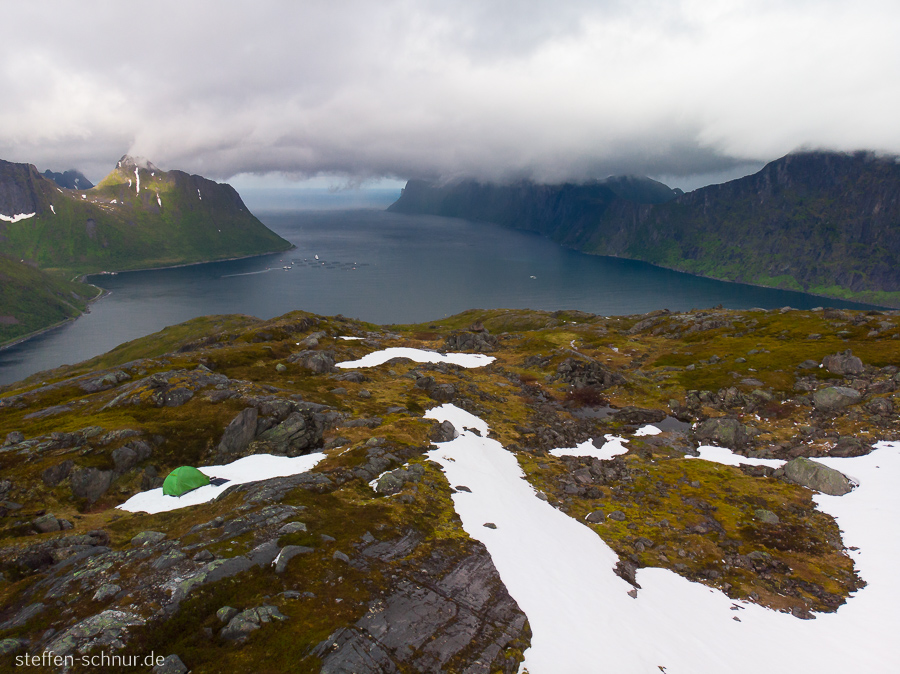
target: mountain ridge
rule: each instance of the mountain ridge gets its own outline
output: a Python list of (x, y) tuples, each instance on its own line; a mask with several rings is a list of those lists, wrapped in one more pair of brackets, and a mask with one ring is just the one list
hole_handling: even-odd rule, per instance
[(543, 234), (557, 242), (588, 253), (637, 259), (668, 268), (715, 278), (891, 306), (900, 306), (900, 166), (895, 159), (869, 153), (796, 152), (769, 163), (758, 173), (717, 185), (708, 186), (661, 201), (624, 199), (593, 184), (538, 185), (526, 182), (507, 187), (464, 181), (443, 187), (412, 180), (389, 211), (412, 213), (418, 212), (487, 221)]
[(98, 272), (165, 267), (265, 254), (289, 249), (291, 244), (264, 226), (249, 210), (232, 186), (176, 170), (162, 171), (148, 161), (125, 155), (99, 184), (87, 190), (64, 189), (40, 173), (33, 165), (0, 161), (0, 251), (10, 259), (2, 271), (18, 289), (25, 288), (21, 280), (26, 274), (36, 293), (30, 300), (17, 290), (15, 302), (10, 292), (0, 296), (0, 315), (12, 316), (16, 321), (0, 326), (0, 344), (47, 327), (52, 323), (19, 320), (18, 315), (40, 295), (57, 294), (59, 281)]

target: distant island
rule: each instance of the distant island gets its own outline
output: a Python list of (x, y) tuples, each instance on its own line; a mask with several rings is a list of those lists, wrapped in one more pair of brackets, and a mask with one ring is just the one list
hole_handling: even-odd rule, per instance
[(401, 213), (438, 215), (486, 221), (545, 235), (558, 243), (587, 253), (628, 258), (720, 280), (742, 282), (900, 308), (900, 166), (895, 158), (868, 153), (798, 152), (780, 158), (753, 175), (685, 193), (648, 178), (625, 176), (582, 184), (543, 185), (525, 181), (509, 185), (484, 184), (470, 179), (441, 185), (410, 179), (399, 200), (387, 210)]
[(267, 228), (248, 209), (232, 186), (180, 171), (162, 171), (147, 160), (126, 155), (117, 162), (115, 169), (95, 187), (78, 171), (40, 173), (33, 165), (0, 161), (0, 344), (17, 340), (81, 314), (100, 289), (74, 281), (81, 275), (100, 272), (163, 267), (258, 255), (290, 249), (291, 244)]

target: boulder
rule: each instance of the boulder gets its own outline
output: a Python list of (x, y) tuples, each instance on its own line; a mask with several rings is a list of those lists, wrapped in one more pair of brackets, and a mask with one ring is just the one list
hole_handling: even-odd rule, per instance
[(598, 362), (572, 358), (568, 358), (557, 366), (556, 377), (562, 381), (571, 384), (576, 388), (593, 387), (604, 389), (624, 382), (624, 377), (612, 372)]
[(69, 475), (74, 465), (73, 460), (65, 460), (44, 470), (41, 475), (42, 480), (47, 486), (52, 487), (57, 485)]
[(238, 458), (242, 456), (255, 436), (259, 411), (254, 407), (248, 407), (234, 417), (225, 430), (218, 446), (217, 451), (220, 458)]
[(838, 496), (851, 492), (853, 485), (850, 480), (840, 472), (822, 464), (803, 457), (799, 457), (785, 464), (783, 468), (785, 478), (794, 483), (830, 495)]
[(19, 431), (13, 431), (8, 433), (5, 439), (4, 445), (8, 445), (17, 444), (24, 441), (25, 437), (23, 433)]
[(881, 397), (876, 397), (868, 401), (864, 406), (867, 412), (883, 416), (888, 416), (892, 414), (894, 410), (893, 402), (890, 399)]
[(284, 455), (293, 457), (308, 453), (314, 448), (320, 445), (322, 440), (322, 432), (308, 413), (298, 412), (293, 412), (282, 422), (260, 434), (258, 439), (260, 443), (264, 443), (266, 450), (274, 454)]
[(481, 353), (495, 351), (498, 347), (498, 340), (496, 336), (492, 335), (482, 327), (482, 329), (474, 332), (459, 332), (449, 335), (445, 340), (443, 349), (449, 351), (475, 351)]
[(861, 398), (861, 394), (853, 388), (839, 387), (827, 387), (816, 391), (813, 395), (813, 402), (816, 409), (823, 412), (834, 412), (859, 402)]
[(750, 435), (747, 428), (737, 420), (732, 418), (710, 418), (703, 422), (694, 431), (694, 438), (701, 443), (706, 442), (729, 448), (739, 448), (745, 446), (749, 443)]
[(62, 527), (60, 522), (55, 515), (47, 514), (33, 520), (31, 524), (38, 533), (47, 533), (59, 531), (63, 528)]
[(865, 367), (860, 358), (853, 356), (851, 350), (850, 350), (827, 356), (823, 359), (822, 364), (828, 371), (834, 374), (845, 375), (856, 375), (861, 374), (865, 371)]
[(70, 487), (73, 494), (77, 497), (86, 499), (89, 503), (93, 503), (103, 495), (110, 487), (113, 479), (113, 471), (106, 471), (91, 467), (87, 468), (77, 468), (72, 471), (70, 478)]
[(440, 423), (434, 422), (429, 432), (429, 439), (435, 442), (448, 442), (458, 437), (459, 433), (451, 422), (446, 420)]
[(120, 474), (126, 472), (148, 458), (152, 455), (152, 447), (146, 442), (139, 440), (130, 443), (114, 450), (111, 455), (115, 466), (116, 472)]
[(456, 397), (457, 391), (455, 387), (452, 384), (447, 383), (443, 384), (436, 384), (427, 390), (427, 393), (429, 397), (438, 402), (444, 403), (451, 402)]
[(307, 350), (292, 354), (287, 358), (287, 362), (300, 364), (299, 365), (316, 373), (326, 373), (331, 371), (335, 365), (333, 354), (329, 352)]
[(829, 453), (830, 456), (841, 457), (853, 457), (865, 455), (871, 452), (873, 447), (859, 439), (851, 436), (841, 436)]

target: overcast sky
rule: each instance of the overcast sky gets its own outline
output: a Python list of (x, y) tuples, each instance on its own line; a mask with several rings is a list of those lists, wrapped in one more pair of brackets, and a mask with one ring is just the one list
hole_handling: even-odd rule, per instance
[(4, 2), (0, 65), (0, 158), (60, 170), (77, 167), (99, 180), (125, 152), (147, 157), (163, 169), (179, 168), (220, 180), (255, 172), (278, 184), (286, 176), (350, 185), (385, 178), (477, 176), (486, 179), (580, 180), (630, 172), (663, 178), (673, 186), (744, 172), (798, 148), (869, 149), (900, 154), (900, 47), (900, 2), (807, 0), (606, 0), (541, 2), (521, 0), (205, 2), (156, 0), (152, 3), (96, 2)]

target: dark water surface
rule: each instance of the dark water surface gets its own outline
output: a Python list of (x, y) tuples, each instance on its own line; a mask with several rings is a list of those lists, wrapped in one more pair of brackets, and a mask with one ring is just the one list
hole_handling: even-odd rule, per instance
[(562, 248), (544, 238), (488, 224), (430, 216), (410, 216), (371, 210), (260, 213), (261, 221), (297, 246), (297, 250), (249, 259), (162, 270), (95, 276), (90, 281), (111, 291), (110, 295), (92, 305), (90, 313), (60, 328), (0, 352), (0, 384), (11, 383), (35, 372), (93, 357), (121, 343), (201, 315), (243, 313), (266, 319), (297, 309), (328, 315), (340, 314), (381, 324), (423, 322), (474, 308), (578, 309), (604, 315), (636, 314), (666, 307), (674, 311), (721, 305), (731, 309), (828, 306), (857, 308), (866, 306), (797, 293), (715, 281), (653, 267), (645, 263), (586, 255)]

